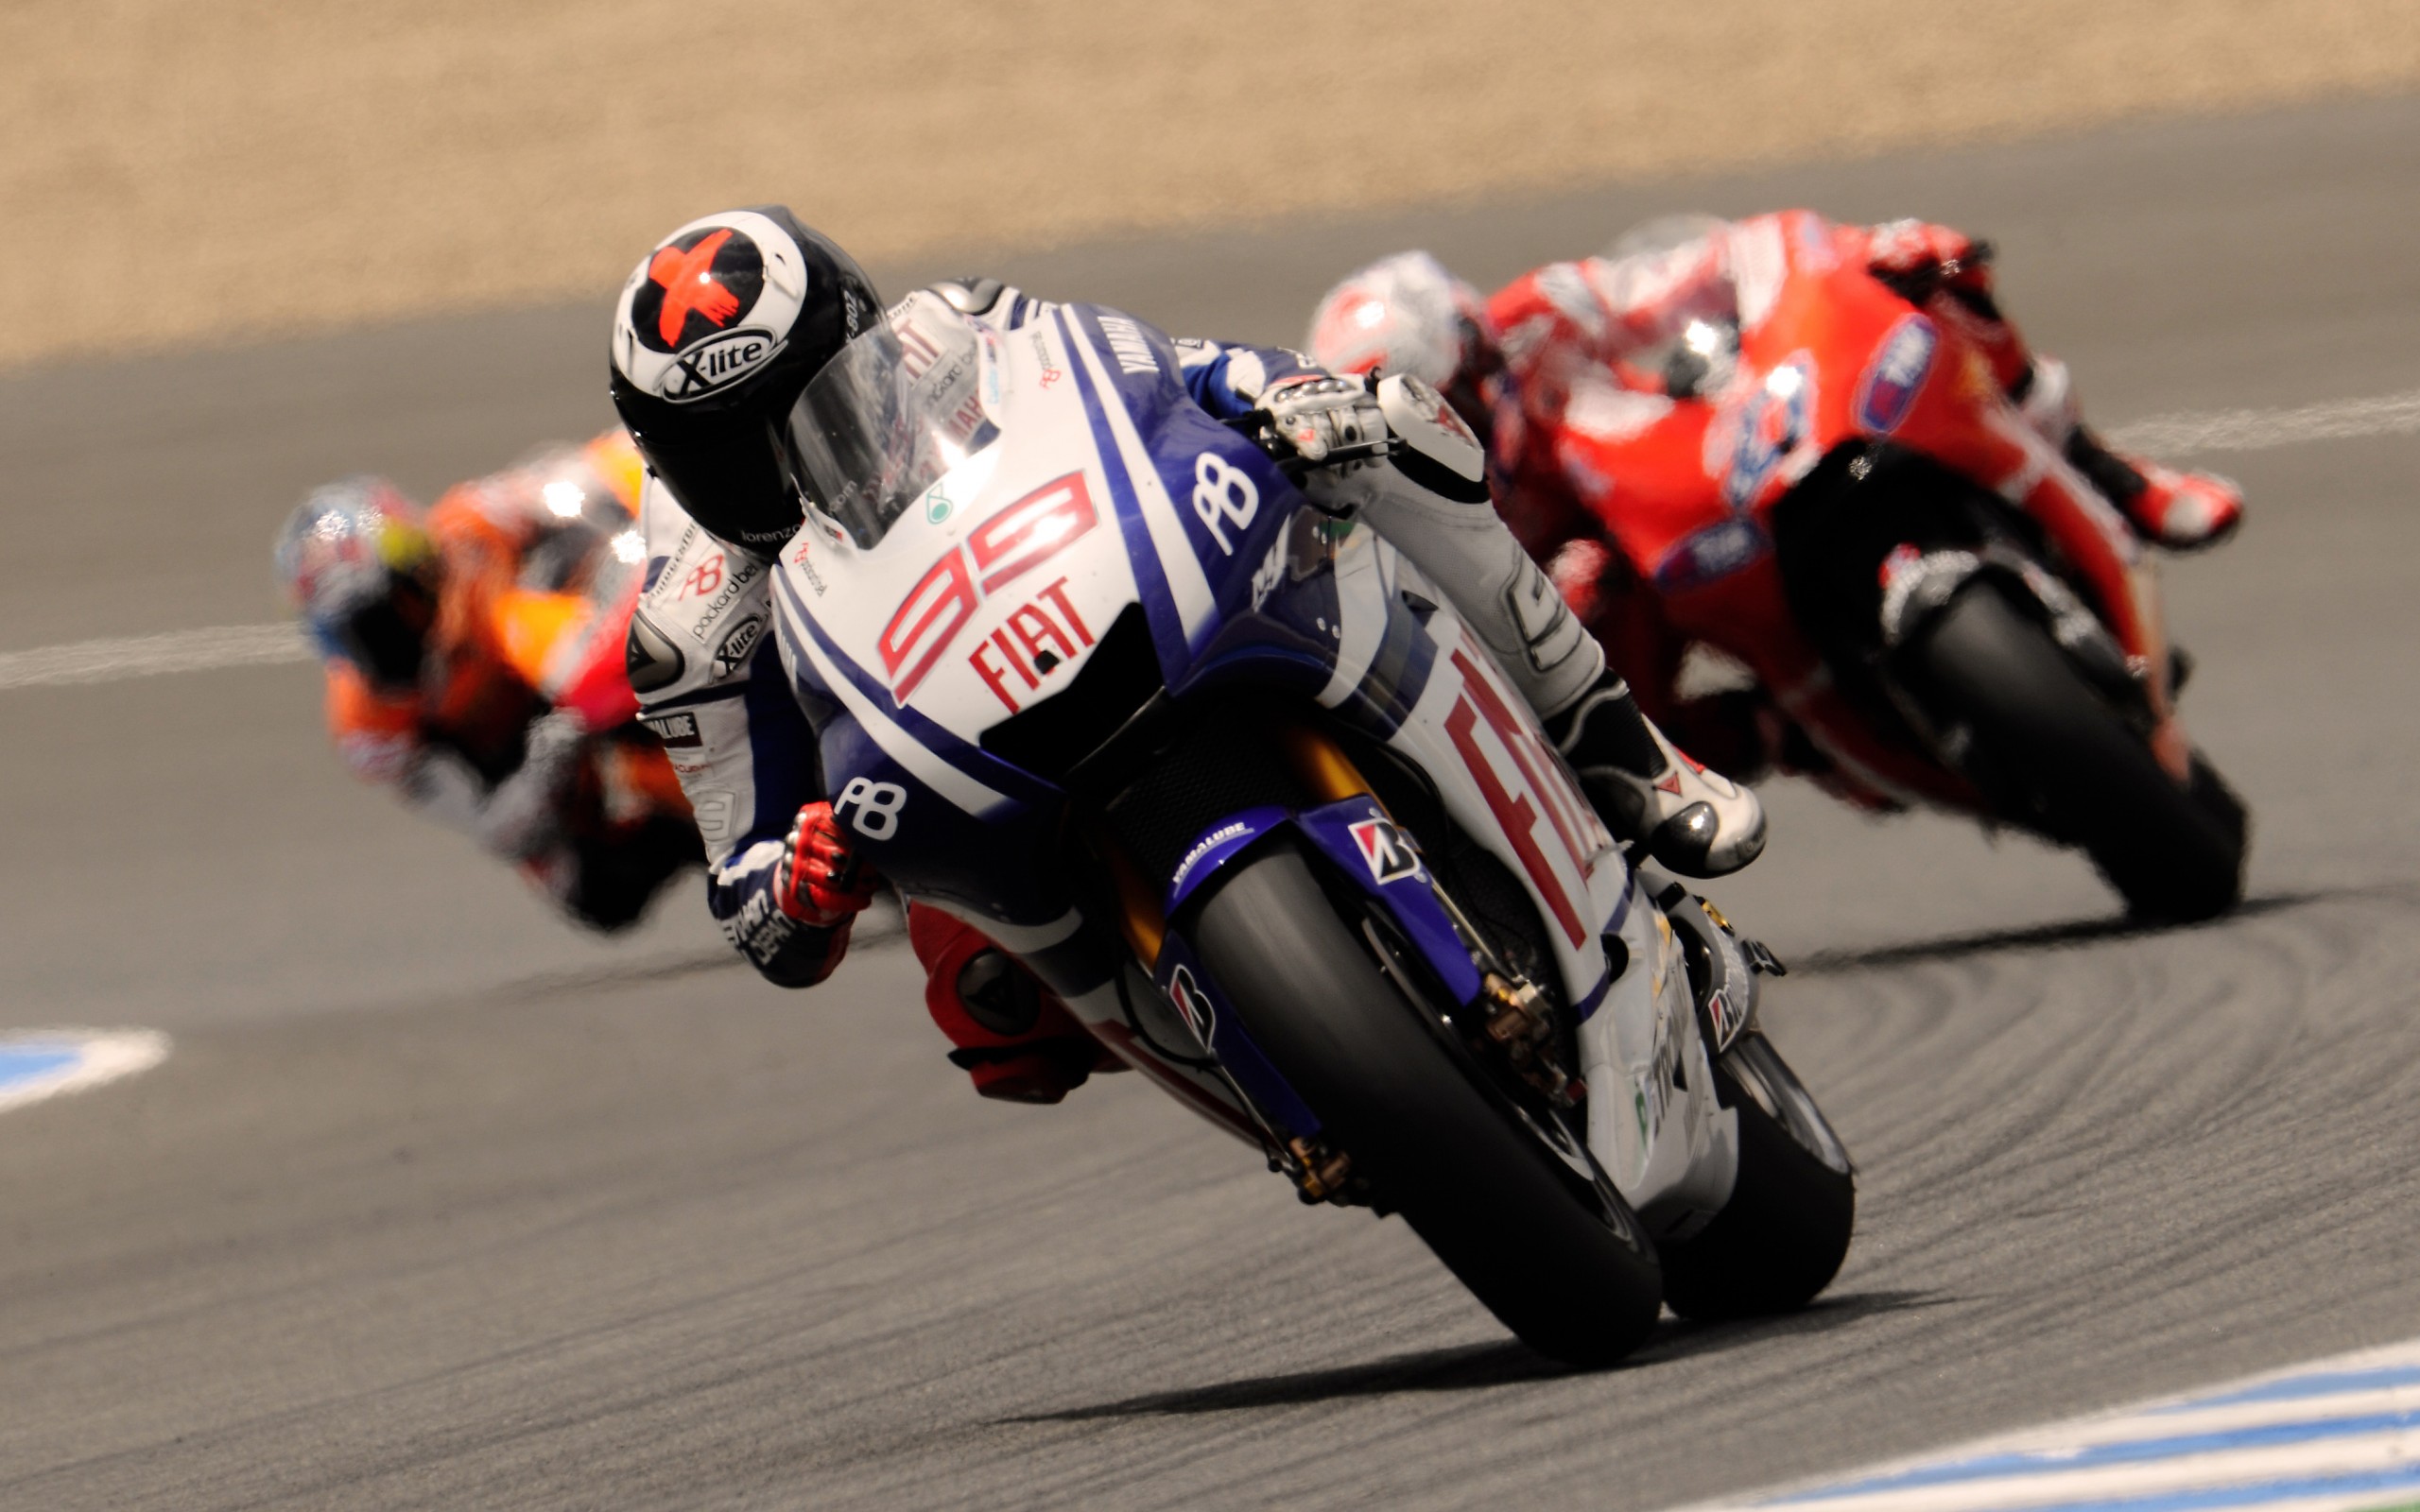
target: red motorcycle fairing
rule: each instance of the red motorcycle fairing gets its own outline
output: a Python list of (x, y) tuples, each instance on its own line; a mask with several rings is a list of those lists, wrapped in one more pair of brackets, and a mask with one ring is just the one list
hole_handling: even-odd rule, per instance
[[(1948, 297), (1934, 297), (1921, 311), (1814, 232), (1816, 216), (1779, 215), (1772, 288), (1747, 305), (1735, 377), (1710, 399), (1666, 400), (1616, 387), (1610, 376), (1574, 387), (1552, 458), (1639, 578), (1653, 584), (1672, 630), (1739, 659), (1838, 768), (1855, 797), (1978, 806), (1969, 784), (1843, 699), (1790, 607), (1773, 552), (1774, 508), (1835, 450), (1884, 441), (1925, 455), (2014, 505), (2033, 522), (2127, 653), (2156, 721), (2152, 747), (2171, 774), (2184, 779), (2190, 750), (2170, 707), (2167, 648), (2151, 566), (2118, 511), (2026, 422), (2004, 391), (1978, 321)], [(1668, 407), (1653, 414), (1606, 398)]]

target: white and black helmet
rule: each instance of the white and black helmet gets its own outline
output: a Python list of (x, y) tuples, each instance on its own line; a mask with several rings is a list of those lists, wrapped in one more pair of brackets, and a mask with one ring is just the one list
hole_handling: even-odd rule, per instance
[(779, 205), (717, 213), (688, 223), (662, 241), (634, 270), (620, 296), (613, 333), (612, 388), (614, 405), (652, 471), (704, 527), (725, 541), (769, 553), (794, 533), (803, 518), (799, 497), (783, 455), (783, 435), (791, 410), (809, 382), (859, 334), (881, 320), (881, 305), (870, 280), (847, 253)]

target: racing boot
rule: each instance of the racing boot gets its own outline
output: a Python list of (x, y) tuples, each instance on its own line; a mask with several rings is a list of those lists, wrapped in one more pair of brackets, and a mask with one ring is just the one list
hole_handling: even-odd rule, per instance
[(2239, 526), (2243, 510), (2242, 491), (2230, 480), (2211, 474), (2177, 472), (2155, 463), (2124, 457), (2109, 448), (2086, 427), (2078, 424), (2070, 434), (2066, 449), (2068, 460), (2122, 510), (2138, 535), (2152, 543), (2178, 552), (2203, 549), (2223, 541)]
[(910, 947), (927, 972), (925, 1002), (934, 1022), (953, 1043), (948, 1059), (969, 1074), (976, 1091), (986, 1098), (1033, 1104), (1055, 1104), (1098, 1071), (1123, 1070), (1123, 1064), (1080, 1025), (1059, 998), (974, 928), (933, 907), (910, 902), (907, 917)]
[(1765, 846), (1766, 827), (1760, 802), (1752, 792), (1698, 763), (1671, 745), (1641, 713), (1625, 680), (1608, 669), (1572, 706), (1547, 721), (1547, 731), (1594, 804), (1619, 838), (1635, 843), (1665, 867), (1692, 878), (1710, 878), (1737, 871), (1755, 859)]

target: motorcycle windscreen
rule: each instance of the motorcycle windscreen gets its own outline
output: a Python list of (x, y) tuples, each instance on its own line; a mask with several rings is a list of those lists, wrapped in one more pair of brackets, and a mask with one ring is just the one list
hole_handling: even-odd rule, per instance
[(874, 546), (918, 496), (965, 458), (994, 442), (999, 435), (976, 396), (976, 361), (930, 360), (911, 367), (896, 334), (887, 324), (859, 335), (810, 382), (791, 410), (784, 438), (796, 480), (808, 501), (842, 525), (862, 549)]

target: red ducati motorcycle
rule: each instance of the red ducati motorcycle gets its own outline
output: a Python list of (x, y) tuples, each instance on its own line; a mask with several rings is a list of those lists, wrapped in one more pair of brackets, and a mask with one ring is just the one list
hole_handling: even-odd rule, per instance
[(1753, 288), (1743, 279), (1739, 327), (1694, 326), (1660, 366), (1672, 403), (1602, 389), (1600, 424), (1575, 396), (1566, 437), (1614, 486), (1608, 542), (1656, 593), (1672, 628), (1744, 662), (1786, 718), (1797, 765), (1850, 799), (1883, 808), (1921, 803), (1956, 809), (2084, 850), (2138, 917), (2177, 921), (2216, 916), (2239, 901), (2249, 823), (2244, 806), (2186, 736), (2173, 704), (2187, 663), (2168, 645), (2152, 568), (2106, 501), (2023, 421), (1942, 291), (1892, 285), (1835, 251), (1811, 216)]

